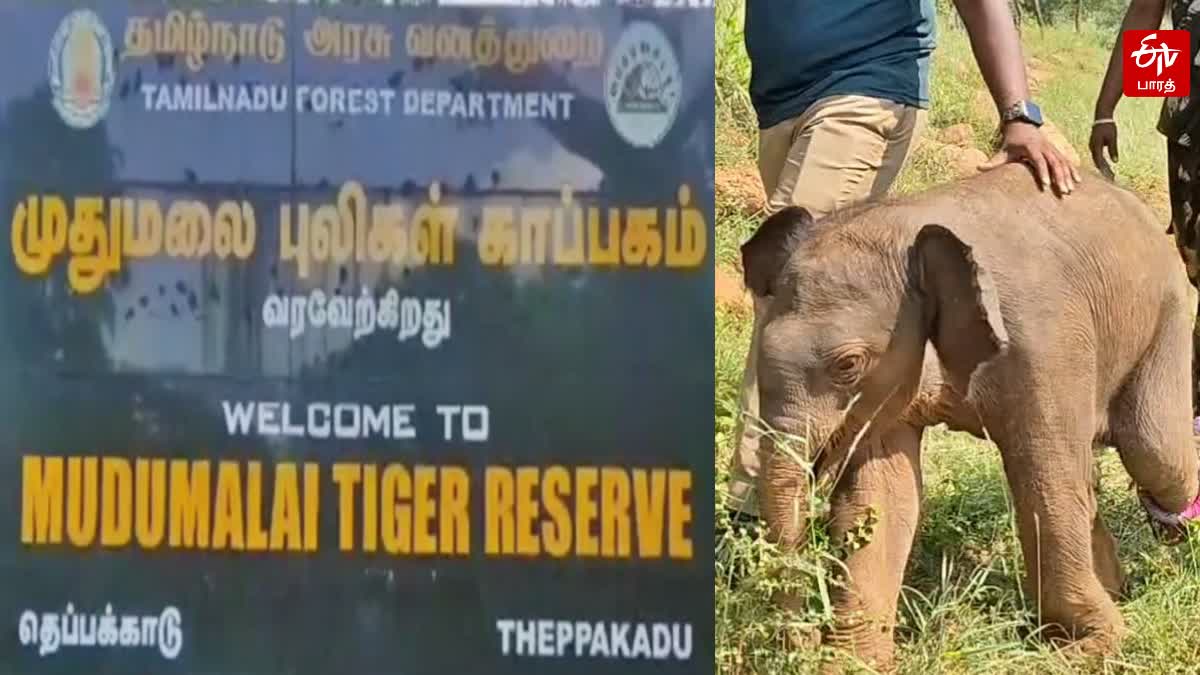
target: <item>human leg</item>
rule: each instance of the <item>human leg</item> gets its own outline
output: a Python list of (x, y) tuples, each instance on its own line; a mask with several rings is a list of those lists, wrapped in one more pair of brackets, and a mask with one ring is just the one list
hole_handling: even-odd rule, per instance
[[(767, 197), (768, 214), (790, 205), (802, 206), (818, 219), (850, 205), (884, 196), (891, 187), (925, 127), (925, 110), (864, 96), (835, 96), (818, 101), (800, 116), (760, 132), (759, 167)], [(757, 516), (756, 480), (760, 470), (756, 351), (766, 308), (765, 299), (756, 297), (752, 337), (741, 385), (739, 408), (742, 413), (734, 433), (735, 449), (731, 459), (728, 506), (734, 512)]]

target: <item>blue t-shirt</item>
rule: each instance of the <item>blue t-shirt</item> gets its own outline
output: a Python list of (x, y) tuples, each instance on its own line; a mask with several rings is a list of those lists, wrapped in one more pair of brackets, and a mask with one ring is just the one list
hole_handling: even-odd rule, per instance
[(818, 99), (832, 95), (855, 94), (880, 98), (912, 106), (927, 107), (929, 100), (928, 70), (935, 39), (934, 0), (747, 0), (744, 38), (751, 65), (750, 95), (763, 129), (799, 115)]

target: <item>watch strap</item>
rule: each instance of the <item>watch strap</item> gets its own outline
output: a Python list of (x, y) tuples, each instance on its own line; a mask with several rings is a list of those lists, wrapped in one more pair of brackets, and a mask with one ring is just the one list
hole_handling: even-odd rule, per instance
[(1018, 100), (1000, 112), (1000, 119), (1002, 124), (1017, 121), (1021, 121), (1040, 126), (1041, 123), (1029, 116), (1028, 111), (1029, 102), (1024, 100)]

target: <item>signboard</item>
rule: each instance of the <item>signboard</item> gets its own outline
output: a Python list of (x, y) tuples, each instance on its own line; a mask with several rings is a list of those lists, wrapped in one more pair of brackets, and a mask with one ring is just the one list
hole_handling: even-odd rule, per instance
[(35, 3), (0, 2), (0, 206), (11, 224), (10, 251), (0, 268), (0, 398), (7, 413), (0, 431), (0, 614), (8, 624), (0, 644), (0, 671), (16, 673), (491, 673), (712, 672), (711, 529), (713, 18), (709, 9), (365, 7), (280, 4), (169, 6), (156, 3)]

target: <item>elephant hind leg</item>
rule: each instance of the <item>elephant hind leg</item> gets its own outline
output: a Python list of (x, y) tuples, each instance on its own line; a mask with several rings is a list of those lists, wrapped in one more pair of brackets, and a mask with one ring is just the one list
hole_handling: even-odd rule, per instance
[(1200, 465), (1193, 443), (1191, 368), (1193, 331), (1189, 315), (1181, 312), (1167, 318), (1156, 339), (1110, 407), (1110, 436), (1118, 450), (1123, 464), (1134, 482), (1162, 508), (1171, 513), (1182, 512), (1200, 494)]
[[(1104, 539), (1097, 535), (1096, 500), (1091, 478), (1093, 458), (1089, 448), (1095, 424), (1086, 397), (1065, 399), (1055, 415), (1034, 412), (1035, 401), (1024, 401), (1031, 409), (1016, 415), (993, 415), (987, 421), (999, 446), (1013, 500), (1026, 570), (1025, 584), (1048, 638), (1070, 640), (1079, 651), (1100, 653), (1111, 649), (1127, 630), (1109, 590), (1114, 585), (1110, 565), (1095, 553), (1105, 554)], [(1076, 392), (1086, 387), (1063, 387)]]
[(1117, 555), (1116, 543), (1111, 533), (1107, 528), (1098, 509), (1094, 516), (1092, 532), (1092, 544), (1093, 566), (1097, 576), (1105, 590), (1114, 601), (1120, 599), (1124, 588), (1124, 576)]

